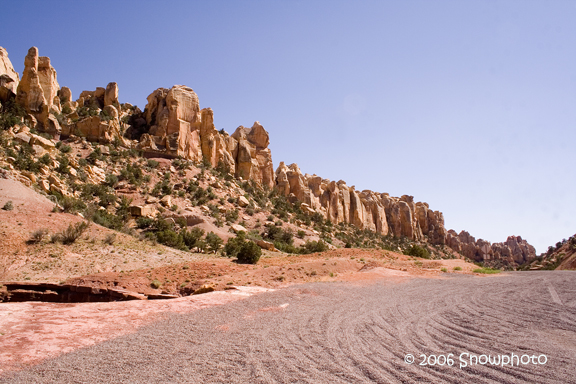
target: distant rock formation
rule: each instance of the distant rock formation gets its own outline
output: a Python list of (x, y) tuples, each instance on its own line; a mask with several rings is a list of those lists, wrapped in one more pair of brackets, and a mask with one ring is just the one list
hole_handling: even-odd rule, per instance
[(533, 260), (536, 256), (535, 248), (519, 236), (509, 236), (505, 242), (492, 244), (482, 239), (477, 240), (466, 231), (461, 231), (458, 235), (453, 229), (447, 232), (446, 240), (446, 244), (454, 250), (475, 261), (492, 263), (499, 260), (505, 264), (522, 264)]
[(383, 235), (391, 235), (397, 237), (407, 237), (414, 240), (423, 240), (425, 235), (436, 244), (443, 244), (445, 235), (444, 220), (441, 212), (429, 210), (427, 203), (414, 203), (413, 196), (391, 197), (386, 193), (379, 193), (368, 190), (356, 191), (354, 186), (348, 187), (345, 182), (341, 180), (337, 182), (328, 180), (315, 175), (302, 174), (297, 164), (286, 166), (282, 161), (276, 171), (277, 188), (280, 193), (287, 197), (301, 201), (304, 205), (304, 209), (308, 209), (312, 212), (316, 211), (335, 224), (342, 222), (350, 224), (362, 229), (368, 229)]

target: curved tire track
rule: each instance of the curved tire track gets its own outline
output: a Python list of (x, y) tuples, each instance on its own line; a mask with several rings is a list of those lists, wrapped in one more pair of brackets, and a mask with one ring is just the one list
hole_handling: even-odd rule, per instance
[[(0, 378), (0, 383), (146, 382), (203, 383), (209, 382), (244, 383), (410, 383), (414, 382), (455, 383), (469, 382), (480, 383), (509, 382), (565, 383), (574, 381), (573, 371), (576, 360), (576, 272), (530, 272), (484, 277), (457, 275), (443, 279), (417, 279), (399, 284), (379, 283), (363, 286), (340, 283), (307, 284), (255, 296), (249, 299), (170, 318), (141, 329), (137, 333), (125, 336), (54, 359), (11, 376)], [(458, 368), (458, 355), (461, 351), (476, 354), (545, 354), (549, 358), (546, 365), (495, 366), (479, 365)], [(419, 366), (421, 353), (436, 355), (454, 353), (455, 366)], [(409, 352), (417, 358), (413, 365), (405, 364), (404, 357)], [(558, 295), (554, 298), (549, 287)]]

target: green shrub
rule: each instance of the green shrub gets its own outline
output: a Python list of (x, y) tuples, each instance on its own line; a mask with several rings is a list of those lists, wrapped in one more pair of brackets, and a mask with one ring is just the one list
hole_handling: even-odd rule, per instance
[(65, 155), (60, 155), (62, 156), (58, 156), (57, 160), (59, 164), (56, 170), (59, 173), (65, 175), (70, 173), (70, 168), (69, 166), (70, 162), (69, 158)]
[(230, 257), (237, 257), (238, 253), (239, 253), (242, 246), (245, 241), (246, 234), (244, 231), (240, 231), (235, 238), (233, 238), (229, 239), (227, 243), (225, 244), (224, 249), (223, 251), (225, 256)]
[(260, 248), (257, 244), (252, 241), (247, 241), (242, 244), (237, 257), (239, 263), (246, 264), (256, 264), (261, 256), (262, 252)]
[(105, 180), (104, 184), (112, 188), (114, 188), (118, 183), (118, 178), (116, 175), (112, 174), (107, 174)]
[(462, 269), (462, 267), (458, 266), (457, 266), (452, 269), (455, 271), (461, 271)]
[(190, 249), (199, 248), (198, 246), (199, 242), (204, 234), (204, 230), (197, 227), (193, 227), (189, 232), (185, 227), (180, 232), (183, 238), (185, 245)]
[(159, 166), (159, 162), (155, 160), (151, 159), (148, 159), (147, 162), (147, 166), (153, 169), (157, 168)]
[(62, 206), (62, 210), (63, 212), (72, 213), (80, 212), (86, 209), (86, 205), (82, 200), (67, 196), (63, 196), (59, 198), (60, 205)]
[(304, 254), (319, 252), (323, 252), (329, 249), (328, 245), (323, 241), (321, 240), (318, 241), (307, 241), (301, 248), (301, 253), (306, 253)]
[(174, 248), (182, 250), (188, 250), (183, 240), (183, 237), (172, 229), (166, 229), (161, 231), (156, 232), (156, 238), (158, 242), (164, 245)]
[(155, 289), (159, 289), (161, 287), (162, 283), (156, 279), (151, 282), (150, 286)]
[(441, 272), (447, 272), (447, 268), (443, 267), (442, 269), (441, 267)]
[(70, 145), (64, 145), (59, 148), (59, 150), (63, 153), (69, 153), (73, 150), (72, 149)]
[(478, 268), (473, 270), (473, 273), (488, 274), (496, 274), (501, 272), (502, 271), (498, 269), (486, 268), (488, 267), (484, 267), (482, 268)]
[(10, 98), (8, 101), (0, 103), (0, 129), (6, 130), (18, 124), (22, 123), (24, 115), (26, 117), (26, 112), (23, 107), (16, 103), (14, 99)]
[(427, 249), (422, 247), (415, 244), (404, 253), (407, 255), (424, 258), (426, 259), (430, 258), (430, 254), (428, 250)]
[(237, 221), (239, 216), (239, 212), (237, 209), (233, 209), (226, 212), (225, 217), (227, 222), (233, 223)]
[(206, 243), (209, 250), (214, 253), (218, 252), (223, 243), (222, 239), (213, 232), (209, 232), (206, 237)]
[(78, 223), (69, 225), (68, 228), (56, 234), (55, 240), (60, 241), (65, 245), (74, 243), (77, 239), (81, 237), (83, 233), (87, 230), (90, 224), (86, 220)]

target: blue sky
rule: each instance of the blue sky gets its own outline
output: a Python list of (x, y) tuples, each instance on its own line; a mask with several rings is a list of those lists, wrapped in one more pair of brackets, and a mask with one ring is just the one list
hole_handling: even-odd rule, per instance
[(50, 56), (61, 86), (69, 86), (76, 98), (82, 90), (91, 90), (115, 80), (119, 85), (121, 102), (130, 102), (144, 108), (147, 96), (155, 89), (185, 83), (198, 93), (201, 106), (214, 109), (216, 126), (231, 132), (239, 125), (250, 126), (258, 119), (269, 132), (274, 164), (297, 162), (303, 171), (333, 180), (341, 179), (360, 190), (369, 189), (397, 196), (408, 194), (444, 213), (447, 228), (468, 230), (472, 235), (494, 242), (504, 241), (508, 235), (522, 235), (541, 252), (551, 245), (576, 233), (576, 22), (576, 2), (572, 1), (246, 1), (124, 1), (109, 2), (47, 1), (3, 1), (0, 45), (6, 48), (17, 71), (21, 73), (27, 48), (37, 46), (42, 56)]

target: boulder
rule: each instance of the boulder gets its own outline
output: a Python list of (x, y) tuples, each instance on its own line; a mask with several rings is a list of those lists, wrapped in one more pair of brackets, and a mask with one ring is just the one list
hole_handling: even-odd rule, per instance
[(204, 284), (199, 288), (194, 291), (193, 294), (194, 295), (206, 293), (214, 291), (215, 289), (213, 284)]
[(31, 138), (30, 143), (32, 145), (38, 145), (49, 151), (51, 151), (55, 149), (55, 143), (52, 141), (40, 136), (36, 135), (33, 134)]
[(138, 205), (134, 206), (130, 206), (130, 215), (138, 217), (142, 216), (151, 217), (155, 216), (156, 212), (156, 210), (155, 206), (150, 205), (140, 206), (142, 205)]
[(237, 233), (241, 231), (247, 232), (246, 228), (241, 225), (237, 224), (233, 224), (232, 223), (231, 228), (235, 233)]
[(260, 248), (265, 249), (271, 251), (276, 251), (275, 247), (273, 243), (262, 240), (258, 240), (257, 243), (257, 244)]
[(243, 196), (240, 196), (238, 199), (238, 205), (241, 207), (247, 207), (249, 204), (249, 202), (247, 198)]
[(172, 205), (172, 199), (170, 195), (165, 195), (160, 201), (161, 204), (166, 207), (171, 207)]

